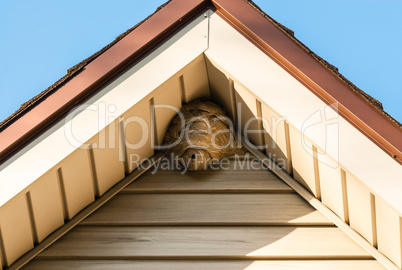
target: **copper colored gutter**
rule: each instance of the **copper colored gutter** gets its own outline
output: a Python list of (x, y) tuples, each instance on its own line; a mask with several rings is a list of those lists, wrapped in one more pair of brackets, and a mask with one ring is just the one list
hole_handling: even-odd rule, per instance
[(262, 15), (247, 2), (243, 0), (212, 0), (218, 14), (233, 26), (275, 61), (301, 82), (328, 105), (338, 102), (338, 110), (341, 115), (398, 162), (402, 165), (402, 129), (392, 122), (372, 104), (359, 95), (353, 92), (351, 88), (337, 76), (310, 55), (300, 46), (276, 26)]
[(88, 96), (115, 74), (140, 57), (160, 41), (171, 33), (176, 29), (183, 25), (196, 14), (202, 11), (211, 2), (206, 0), (173, 0), (152, 16), (145, 21), (138, 27), (83, 68), (81, 72), (63, 85), (56, 91), (29, 111), (17, 119), (0, 133), (0, 164), (26, 144), (30, 140), (50, 126), (64, 114)]

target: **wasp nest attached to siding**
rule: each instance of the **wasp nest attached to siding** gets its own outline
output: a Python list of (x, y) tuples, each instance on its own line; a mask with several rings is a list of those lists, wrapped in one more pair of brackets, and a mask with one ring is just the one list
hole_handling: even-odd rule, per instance
[(174, 158), (179, 166), (183, 169), (188, 170), (204, 170), (208, 168), (211, 163), (216, 162), (224, 158), (234, 156), (237, 154), (241, 155), (246, 152), (236, 138), (231, 119), (227, 116), (222, 108), (213, 102), (207, 101), (196, 100), (183, 106), (180, 112), (173, 118), (165, 135), (163, 144), (167, 149), (168, 156)]

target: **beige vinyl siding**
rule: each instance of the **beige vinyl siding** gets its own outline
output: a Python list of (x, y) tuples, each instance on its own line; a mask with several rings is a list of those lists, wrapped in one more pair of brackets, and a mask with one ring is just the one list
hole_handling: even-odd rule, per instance
[(159, 270), (173, 269), (178, 270), (202, 270), (209, 269), (232, 270), (268, 270), (272, 269), (289, 270), (337, 270), (341, 269), (350, 270), (375, 270), (382, 269), (379, 265), (377, 261), (369, 260), (321, 260), (317, 261), (307, 260), (293, 260), (289, 261), (279, 260), (216, 260), (211, 261), (205, 260), (139, 260), (134, 262), (127, 260), (96, 260), (98, 261), (78, 260), (74, 261), (68, 260), (39, 260), (32, 262), (29, 269), (36, 270), (48, 269), (57, 270), (73, 270), (77, 269), (98, 270), (142, 270), (146, 269)]
[(127, 187), (116, 196), (30, 262), (22, 269), (186, 269), (271, 269), (291, 269), (295, 267), (299, 269), (384, 269), (370, 255), (274, 175), (253, 161), (242, 162), (242, 168), (234, 165), (240, 160), (231, 160), (226, 170), (194, 172), (186, 174), (176, 171), (159, 171), (153, 173), (153, 168)]

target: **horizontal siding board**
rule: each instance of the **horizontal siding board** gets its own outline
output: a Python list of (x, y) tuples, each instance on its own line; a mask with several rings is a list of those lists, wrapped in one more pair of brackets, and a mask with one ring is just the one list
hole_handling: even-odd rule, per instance
[(73, 230), (40, 254), (38, 258), (94, 258), (113, 258), (117, 259), (122, 258), (190, 258), (194, 257), (216, 259), (220, 258), (277, 259), (307, 259), (311, 258), (320, 259), (354, 258), (359, 259), (370, 258), (371, 256), (349, 238), (338, 228), (328, 227), (319, 228), (303, 227), (248, 227), (244, 226), (238, 227), (177, 227), (173, 226), (165, 227), (114, 227), (102, 226), (98, 227), (86, 226), (79, 226)]
[(99, 225), (106, 224), (153, 225), (180, 224), (188, 225), (191, 224), (232, 224), (239, 225), (244, 224), (248, 225), (253, 224), (259, 225), (266, 224), (279, 224), (283, 225), (290, 224), (313, 225), (332, 225), (332, 223), (316, 210), (305, 202), (300, 196), (293, 194), (122, 194), (115, 197), (100, 209), (81, 223), (84, 224), (95, 224)]
[[(234, 165), (232, 163), (228, 165), (228, 170), (214, 170), (195, 172), (188, 172), (184, 174), (178, 171), (161, 170), (155, 167), (145, 174), (139, 179), (127, 187), (123, 192), (145, 192), (160, 191), (164, 192), (175, 191), (192, 192), (190, 191), (203, 192), (216, 192), (220, 191), (235, 192), (251, 192), (255, 191), (262, 192), (294, 192), (290, 187), (277, 178), (272, 172), (263, 170), (233, 170)], [(258, 165), (254, 165), (238, 163), (237, 168), (241, 165), (243, 169)]]
[(368, 270), (386, 270), (381, 264), (374, 260), (361, 260), (357, 261), (343, 260), (323, 260), (311, 261), (307, 260), (299, 261), (263, 261), (247, 260), (225, 261), (215, 261), (183, 260), (179, 261), (175, 260), (158, 260), (146, 261), (138, 260), (134, 261), (124, 260), (115, 260), (111, 261), (103, 260), (94, 261), (78, 260), (35, 260), (22, 270), (41, 270), (45, 269), (62, 270), (77, 270), (81, 269), (92, 270), (142, 270), (146, 269), (159, 270), (175, 269), (176, 270), (203, 270), (208, 269), (231, 270), (266, 270), (270, 269), (281, 270), (324, 270), (359, 270), (363, 269)]
[[(41, 253), (23, 269), (163, 269), (255, 269), (313, 269), (384, 269), (373, 257), (295, 193), (272, 173), (261, 166), (257, 168), (235, 168), (235, 160), (231, 159), (228, 169), (216, 171), (182, 173), (177, 171), (163, 170), (149, 171), (52, 245)], [(244, 163), (249, 165), (253, 162), (249, 160)]]

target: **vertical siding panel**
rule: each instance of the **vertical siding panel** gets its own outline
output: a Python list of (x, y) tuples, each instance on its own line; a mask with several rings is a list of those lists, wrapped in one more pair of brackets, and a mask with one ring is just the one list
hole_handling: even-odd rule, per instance
[(6, 204), (0, 209), (0, 225), (2, 236), (2, 240), (4, 247), (4, 252), (5, 258), (3, 258), (5, 266), (9, 266), (16, 260), (26, 252), (34, 247), (33, 241), (31, 224), (26, 196), (20, 196), (14, 198)]
[[(125, 131), (124, 121), (124, 117), (120, 115), (118, 123), (119, 135), (119, 161), (120, 159), (123, 163), (124, 169), (124, 174), (127, 175), (130, 173), (129, 165), (128, 162), (127, 143)], [(141, 127), (137, 130), (140, 135), (141, 137), (142, 131)], [(134, 144), (133, 148), (136, 149), (135, 144)], [(135, 169), (131, 165), (132, 170)]]
[(318, 151), (318, 159), (319, 173), (321, 189), (322, 202), (346, 222), (345, 216), (344, 205), (344, 191), (342, 185), (342, 181), (341, 170), (337, 161), (336, 161), (327, 155), (320, 154)]
[(402, 218), (400, 215), (399, 217), (399, 229), (400, 227), (399, 234), (399, 243), (400, 251), (399, 255), (401, 259), (397, 264), (398, 264), (401, 269), (402, 269)]
[(258, 117), (257, 122), (259, 134), (257, 135), (259, 136), (258, 140), (260, 141), (261, 151), (266, 152), (265, 132), (263, 123), (262, 108), (262, 103), (258, 100), (256, 98), (256, 102), (257, 116)]
[(322, 198), (321, 191), (321, 187), (320, 174), (318, 162), (318, 156), (317, 147), (313, 145), (312, 144), (313, 154), (314, 173), (315, 188), (315, 192), (317, 199), (321, 200)]
[(263, 147), (264, 143), (262, 139), (263, 137), (263, 131), (260, 127), (258, 117), (257, 102), (255, 96), (248, 91), (244, 86), (242, 86), (235, 82), (234, 86), (235, 90), (235, 98), (237, 106), (237, 115), (239, 126), (237, 126), (238, 132), (240, 132), (245, 139), (248, 138), (251, 142), (262, 150), (264, 149)]
[(65, 198), (67, 206), (67, 217), (69, 220), (85, 207), (94, 201), (94, 189), (90, 162), (89, 157), (89, 150), (79, 149), (74, 152), (61, 163), (61, 169), (60, 180), (63, 185), (65, 193)]
[(289, 123), (285, 122), (284, 123), (284, 128), (285, 140), (284, 144), (286, 145), (286, 150), (287, 164), (286, 171), (287, 171), (289, 175), (293, 176), (293, 168), (292, 159), (291, 148), (290, 131), (290, 127)]
[(2, 270), (5, 265), (5, 254), (4, 245), (2, 235), (1, 225), (0, 227), (0, 270)]
[(283, 165), (283, 168), (290, 174), (292, 171), (290, 161), (290, 152), (287, 145), (287, 141), (285, 127), (285, 118), (281, 118), (279, 115), (266, 105), (262, 106), (263, 125), (265, 132), (266, 153), (270, 158), (278, 164)]
[(377, 228), (378, 248), (380, 252), (381, 252), (393, 261), (398, 267), (402, 268), (401, 247), (401, 235), (400, 218), (399, 213), (395, 210), (387, 203), (382, 199), (377, 196), (375, 205), (376, 207)]
[(95, 178), (97, 182), (97, 196), (101, 196), (114, 185), (125, 177), (124, 162), (124, 155), (122, 158), (120, 151), (120, 143), (119, 124), (118, 120), (115, 120), (91, 140), (93, 147), (92, 149), (95, 172)]
[(371, 216), (372, 234), (372, 240), (373, 238), (372, 245), (376, 248), (378, 248), (377, 229), (376, 210), (376, 198), (374, 194), (370, 193), (370, 202)]
[(349, 206), (349, 212), (350, 226), (354, 229), (373, 245), (374, 244), (373, 233), (372, 215), (371, 206), (371, 194), (369, 189), (358, 179), (348, 172), (346, 174), (347, 189)]
[(143, 160), (152, 156), (153, 156), (154, 152), (152, 148), (151, 138), (152, 138), (151, 114), (150, 101), (148, 100), (144, 100), (134, 106), (128, 111), (123, 115), (124, 135), (125, 138), (126, 156), (128, 167), (128, 172), (131, 173), (141, 162)]
[(236, 91), (234, 87), (234, 82), (233, 80), (229, 78), (228, 83), (229, 94), (227, 100), (231, 101), (230, 102), (230, 115), (232, 115), (232, 125), (234, 129), (237, 129), (237, 133), (240, 134), (239, 137), (241, 137), (241, 122), (240, 118), (241, 119), (238, 114), (238, 109), (240, 109), (241, 105), (236, 103)]
[(62, 206), (62, 199), (60, 196), (58, 181), (56, 171), (51, 171), (37, 180), (37, 184), (30, 190), (30, 194), (32, 205), (32, 209), (35, 226), (36, 227), (37, 241), (40, 242), (55, 230), (64, 224), (64, 218)]
[(211, 99), (215, 102), (223, 106), (226, 111), (231, 118), (235, 121), (234, 108), (230, 96), (231, 96), (230, 89), (230, 85), (228, 77), (218, 69), (214, 65), (210, 60), (211, 59), (206, 58), (206, 63), (211, 95)]
[(60, 197), (62, 200), (62, 206), (64, 222), (68, 220), (68, 205), (66, 195), (65, 187), (61, 169), (62, 168), (58, 168), (57, 171), (58, 184)]
[(201, 55), (188, 66), (184, 72), (182, 76), (183, 80), (183, 86), (185, 93), (185, 98), (183, 101), (187, 103), (195, 99), (203, 97), (210, 98), (210, 93), (207, 72), (205, 62), (203, 55)]
[(170, 80), (166, 82), (156, 90), (153, 97), (154, 113), (154, 118), (156, 129), (156, 133), (155, 142), (156, 146), (162, 145), (164, 136), (172, 118), (177, 114), (177, 111), (181, 109), (182, 102), (181, 99), (181, 91), (180, 87), (179, 80)]
[(26, 197), (27, 205), (29, 213), (29, 217), (31, 225), (32, 238), (35, 246), (39, 241), (38, 239), (38, 235), (33, 211), (32, 200), (30, 192), (28, 191), (25, 195)]
[(316, 196), (318, 195), (316, 191), (317, 190), (315, 178), (314, 167), (314, 162), (312, 145), (310, 141), (306, 139), (302, 141), (302, 133), (290, 125), (290, 139), (292, 148), (291, 153), (292, 157), (293, 175), (294, 179), (295, 179), (313, 194)]
[(340, 169), (341, 175), (342, 193), (343, 211), (344, 215), (343, 220), (344, 218), (345, 223), (350, 224), (349, 212), (349, 208), (348, 193), (347, 187), (346, 172), (342, 169)]
[(177, 79), (179, 79), (180, 91), (180, 95), (182, 103), (183, 105), (183, 103), (187, 103), (188, 102), (187, 100), (186, 93), (186, 89), (184, 81), (184, 76), (182, 75)]

